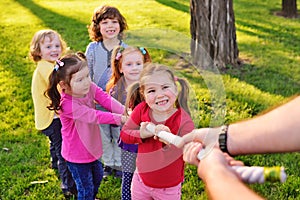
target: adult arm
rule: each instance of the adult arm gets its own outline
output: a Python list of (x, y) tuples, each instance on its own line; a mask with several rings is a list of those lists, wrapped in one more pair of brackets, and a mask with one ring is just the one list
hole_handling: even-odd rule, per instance
[[(292, 100), (266, 113), (250, 119), (231, 124), (229, 126), (227, 134), (227, 149), (231, 155), (255, 154), (260, 153), (278, 153), (300, 151), (300, 97), (297, 97)], [(213, 139), (217, 140), (218, 136), (216, 133), (220, 133), (221, 127), (209, 128), (195, 129), (190, 133), (183, 137), (186, 143), (193, 141), (198, 141), (203, 142), (208, 134), (213, 134), (217, 137)]]
[(252, 119), (232, 124), (229, 126), (228, 133), (227, 143), (228, 151), (233, 155), (247, 154), (258, 153), (262, 153), (289, 152), (300, 151), (300, 97), (298, 97), (276, 108), (265, 114), (256, 117)]

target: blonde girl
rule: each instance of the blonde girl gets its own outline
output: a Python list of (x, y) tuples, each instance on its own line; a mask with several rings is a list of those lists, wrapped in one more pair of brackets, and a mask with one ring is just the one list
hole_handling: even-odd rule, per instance
[(63, 192), (66, 197), (74, 195), (77, 193), (75, 183), (68, 169), (65, 161), (61, 155), (61, 146), (62, 142), (61, 131), (61, 124), (60, 120), (54, 111), (47, 110), (47, 107), (51, 101), (44, 95), (44, 93), (48, 86), (50, 73), (53, 71), (53, 66), (55, 62), (66, 50), (66, 44), (59, 33), (53, 30), (39, 30), (34, 35), (30, 44), (30, 57), (37, 65), (32, 78), (31, 90), (34, 107), (35, 127), (48, 137), (50, 141), (50, 146), (51, 164), (52, 168), (57, 168), (62, 182), (61, 187)]
[[(139, 80), (140, 74), (142, 70), (145, 63), (151, 62), (150, 56), (146, 48), (129, 46), (125, 48), (121, 46), (117, 46), (113, 51), (112, 56), (112, 75), (107, 85), (107, 91), (115, 98), (120, 102), (125, 105), (128, 87), (133, 83)], [(110, 126), (112, 142), (107, 144), (112, 144), (112, 149), (115, 151), (111, 151), (111, 157), (115, 158), (119, 156), (113, 156), (113, 154), (121, 154), (121, 159), (122, 171), (116, 170), (115, 175), (122, 177), (122, 181), (121, 200), (131, 200), (131, 192), (130, 190), (133, 173), (136, 167), (135, 164), (136, 160), (137, 146), (136, 144), (127, 144), (120, 140), (120, 127)]]
[[(47, 92), (48, 97), (52, 100), (48, 108), (58, 113), (62, 123), (62, 155), (65, 159), (75, 181), (78, 192), (78, 199), (90, 200), (94, 200), (98, 191), (103, 174), (102, 163), (98, 160), (102, 154), (102, 142), (98, 124), (103, 123), (120, 125), (124, 110), (124, 106), (114, 99), (95, 84), (90, 81), (89, 71), (84, 54), (79, 52), (75, 54), (69, 54), (56, 61), (53, 71), (49, 78), (50, 82)], [(95, 109), (95, 101), (99, 104), (110, 112), (104, 112)], [(61, 95), (57, 89), (58, 84), (62, 89)]]
[[(184, 163), (182, 155), (182, 150), (173, 145), (164, 143), (158, 140), (152, 132), (147, 131), (146, 126), (150, 123), (156, 124), (156, 130), (165, 130), (177, 135), (182, 136), (190, 132), (194, 129), (194, 125), (189, 113), (189, 109), (187, 104), (188, 92), (188, 87), (187, 82), (183, 79), (175, 77), (173, 73), (168, 67), (159, 64), (149, 63), (142, 71), (139, 81), (131, 86), (128, 92), (128, 96), (126, 105), (130, 105), (133, 102), (137, 103), (139, 98), (142, 101), (133, 110), (128, 121), (124, 124), (120, 135), (123, 142), (134, 144), (138, 144), (138, 151), (136, 163), (136, 171), (133, 177), (131, 188), (132, 199), (161, 199), (180, 200), (181, 196), (181, 187), (184, 177)], [(178, 82), (181, 87), (176, 86)]]

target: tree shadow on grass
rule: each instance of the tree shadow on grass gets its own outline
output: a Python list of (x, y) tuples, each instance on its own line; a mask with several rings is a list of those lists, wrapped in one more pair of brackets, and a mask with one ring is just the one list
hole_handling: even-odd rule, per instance
[[(270, 20), (261, 21), (261, 19), (259, 25), (255, 19), (250, 20), (239, 19), (235, 22), (241, 26), (237, 30), (245, 34), (245, 35), (252, 36), (259, 39), (262, 43), (247, 41), (249, 42), (238, 42), (239, 49), (244, 49), (247, 53), (247, 49), (251, 49), (251, 54), (256, 58), (264, 59), (264, 66), (251, 66), (253, 65), (242, 66), (239, 70), (227, 71), (236, 77), (251, 84), (264, 91), (288, 97), (297, 93), (300, 86), (300, 68), (290, 67), (288, 66), (296, 66), (296, 60), (286, 56), (287, 52), (290, 52), (290, 55), (297, 55), (299, 51), (299, 47), (297, 45), (300, 41), (297, 35), (297, 27), (290, 26), (288, 27), (281, 27), (275, 24)], [(281, 44), (285, 48), (283, 53), (282, 47), (276, 48), (276, 43)], [(282, 63), (274, 66), (275, 60)], [(267, 65), (270, 58), (270, 63), (274, 63), (270, 66)]]
[[(84, 51), (84, 49), (79, 49), (83, 47), (81, 46), (85, 46), (88, 44), (89, 40), (88, 32), (86, 26), (88, 25), (74, 18), (64, 16), (60, 14), (43, 7), (30, 0), (14, 0), (17, 2), (25, 8), (35, 15), (41, 20), (43, 21), (46, 26), (57, 31), (58, 31), (71, 47), (74, 50), (79, 50)], [(66, 29), (70, 29), (75, 31), (71, 31)]]
[[(5, 123), (9, 124), (10, 129), (24, 128), (24, 123), (12, 119), (6, 116), (18, 114), (18, 116), (32, 114), (32, 103), (30, 91), (32, 74), (34, 63), (28, 59), (29, 44), (31, 39), (27, 37), (32, 34), (32, 27), (25, 24), (16, 24), (18, 23), (10, 25), (6, 24), (1, 24), (0, 26), (4, 31), (0, 31), (1, 51), (0, 49), (1, 57), (0, 63), (1, 65), (1, 69), (5, 77), (2, 77), (4, 82), (1, 89), (5, 87), (7, 92), (3, 93), (0, 97), (2, 104), (10, 106), (3, 106), (0, 113), (5, 113)], [(58, 31), (67, 42), (67, 43), (72, 45), (72, 50), (77, 50), (84, 45), (80, 44), (80, 42), (84, 42), (88, 43), (88, 33), (85, 24), (75, 19), (61, 15), (57, 13), (44, 8), (29, 0), (15, 0), (15, 2), (22, 6), (24, 10), (28, 10), (40, 19), (44, 24), (40, 27), (45, 27), (45, 26)], [(24, 16), (20, 15), (17, 17), (21, 18)], [(16, 15), (20, 14), (16, 10)], [(72, 29), (73, 31), (67, 30), (68, 29)], [(6, 84), (6, 81), (11, 83)], [(36, 28), (35, 24), (33, 27)]]
[(190, 7), (185, 5), (184, 4), (179, 1), (181, 0), (171, 0), (173, 1), (167, 0), (155, 0), (158, 2), (166, 6), (171, 7), (175, 9), (183, 12), (188, 13), (190, 12)]
[(282, 6), (277, 2), (270, 4), (265, 1), (256, 2), (250, 1), (242, 1), (235, 5), (235, 10), (237, 31), (248, 37), (252, 38), (244, 42), (238, 42), (239, 50), (250, 57), (257, 59), (260, 64), (256, 64), (256, 67), (250, 64), (246, 64), (236, 69), (231, 69), (225, 72), (260, 89), (263, 91), (287, 97), (297, 94), (300, 86), (300, 68), (297, 67), (297, 60), (292, 57), (299, 55), (300, 50), (299, 45), (294, 45), (299, 43), (299, 20), (295, 19), (282, 19), (273, 15), (272, 9)]

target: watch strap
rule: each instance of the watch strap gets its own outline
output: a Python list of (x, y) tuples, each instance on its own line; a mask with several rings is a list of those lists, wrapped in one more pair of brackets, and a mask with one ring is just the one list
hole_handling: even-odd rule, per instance
[(221, 151), (226, 153), (230, 155), (229, 151), (228, 153), (227, 143), (227, 139), (228, 125), (223, 125), (221, 128), (219, 135), (219, 140), (218, 138), (219, 143), (219, 147)]

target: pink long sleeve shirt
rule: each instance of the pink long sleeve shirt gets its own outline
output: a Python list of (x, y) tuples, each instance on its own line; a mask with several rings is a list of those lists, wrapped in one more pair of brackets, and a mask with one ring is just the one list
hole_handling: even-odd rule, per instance
[[(121, 125), (121, 116), (124, 112), (124, 106), (105, 92), (100, 88), (96, 86), (96, 84), (92, 83), (88, 94), (82, 98), (73, 97), (63, 92), (62, 91), (61, 104), (62, 111), (61, 109), (60, 117), (62, 124), (62, 155), (67, 161), (77, 163), (89, 163), (99, 159), (102, 155), (102, 143), (99, 126), (98, 124), (114, 124)], [(110, 112), (105, 112), (95, 109), (95, 101), (99, 104)]]

